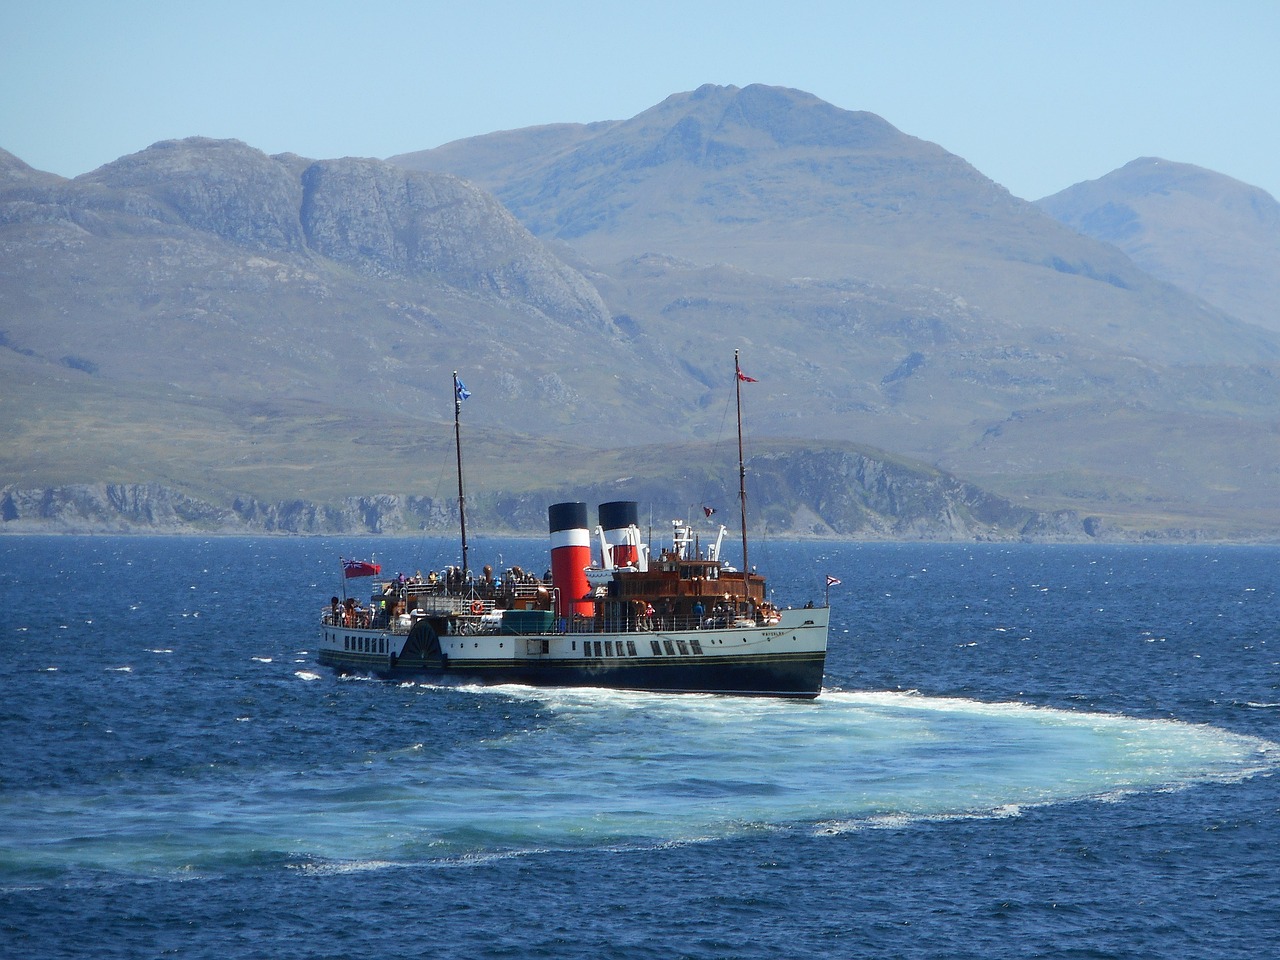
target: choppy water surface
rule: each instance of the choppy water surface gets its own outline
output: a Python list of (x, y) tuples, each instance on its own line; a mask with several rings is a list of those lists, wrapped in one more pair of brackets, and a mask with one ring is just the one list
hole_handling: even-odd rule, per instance
[[(821, 599), (825, 573), (837, 573), (826, 692), (814, 703), (579, 690), (459, 687), (336, 678), (315, 664), (313, 614), (337, 586), (336, 557), (353, 546), (328, 540), (0, 539), (0, 600), (13, 614), (5, 625), (0, 784), (0, 946), (11, 956), (351, 956), (779, 956), (828, 955), (977, 956), (1258, 956), (1280, 948), (1280, 915), (1275, 910), (1280, 672), (1275, 625), (1277, 549), (952, 547), (773, 544), (752, 551), (782, 603)], [(354, 545), (408, 571), (450, 563), (450, 544), (408, 539)], [(484, 543), (508, 562), (541, 563), (540, 542)]]

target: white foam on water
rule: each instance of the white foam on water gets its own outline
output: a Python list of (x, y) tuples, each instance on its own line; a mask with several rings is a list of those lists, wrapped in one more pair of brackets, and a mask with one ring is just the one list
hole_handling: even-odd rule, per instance
[(401, 867), (403, 864), (385, 860), (322, 860), (291, 864), (289, 868), (305, 874), (324, 876), (355, 873), (374, 872)]
[[(415, 697), (385, 707), (404, 711), (403, 739), (319, 769), (264, 771), (247, 785), (194, 785), (168, 805), (90, 802), (52, 795), (9, 798), (0, 811), (38, 810), (47, 835), (78, 838), (70, 849), (40, 844), (37, 824), (25, 858), (119, 866), (135, 859), (149, 871), (172, 856), (174, 866), (218, 862), (243, 850), (277, 850), (312, 865), (300, 869), (350, 871), (567, 849), (620, 850), (705, 842), (775, 830), (799, 830), (815, 835), (910, 827), (914, 823), (974, 819), (1017, 819), (1028, 809), (1066, 802), (1122, 802), (1129, 796), (1271, 773), (1280, 765), (1280, 744), (1203, 725), (896, 692), (836, 691), (808, 701), (517, 687), (436, 687), (418, 683)], [(483, 736), (459, 733), (423, 740), (424, 698), (457, 698), (483, 720)], [(296, 671), (299, 680), (320, 679), (317, 673)]]

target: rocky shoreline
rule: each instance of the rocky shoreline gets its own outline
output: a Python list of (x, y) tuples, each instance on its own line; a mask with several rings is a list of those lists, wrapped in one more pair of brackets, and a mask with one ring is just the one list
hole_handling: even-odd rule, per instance
[[(391, 536), (421, 533), (449, 535), (457, 530), (456, 501), (391, 494), (348, 497), (328, 504), (299, 499), (271, 502), (240, 496), (222, 505), (154, 483), (122, 484), (98, 483), (27, 489), (0, 488), (0, 534), (21, 535), (238, 535)], [(986, 515), (975, 514), (972, 503), (934, 489), (929, 511), (895, 509), (892, 496), (877, 504), (861, 500), (816, 511), (813, 507), (783, 507), (776, 500), (766, 508), (768, 529), (776, 537), (940, 541), (1083, 542), (1134, 538), (1069, 510), (1050, 513), (1023, 511), (993, 517), (990, 509), (1005, 503), (992, 497)], [(500, 535), (535, 535), (543, 533), (547, 495), (505, 495), (480, 499), (467, 513), (477, 529)]]

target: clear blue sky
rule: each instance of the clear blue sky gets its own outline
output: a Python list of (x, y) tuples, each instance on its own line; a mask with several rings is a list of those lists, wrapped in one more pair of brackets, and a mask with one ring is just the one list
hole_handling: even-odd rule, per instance
[(710, 82), (743, 86), (758, 81), (805, 90), (839, 107), (876, 113), (906, 133), (938, 143), (1023, 198), (1036, 199), (1145, 155), (1197, 164), (1280, 194), (1280, 0), (1090, 0), (835, 2), (724, 0), (632, 3), (568, 0), (411, 2), (114, 0), (0, 0), (0, 146), (38, 168), (73, 177), (163, 139), (199, 135), (240, 139), (269, 153), (289, 151), (313, 158), (391, 156), (478, 134), (551, 122), (625, 119), (673, 94)]

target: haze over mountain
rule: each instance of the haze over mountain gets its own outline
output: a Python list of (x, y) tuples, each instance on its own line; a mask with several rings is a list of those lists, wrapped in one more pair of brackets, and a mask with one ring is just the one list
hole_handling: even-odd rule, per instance
[[(508, 131), (385, 162), (270, 157), (237, 141), (170, 140), (68, 182), (0, 156), (0, 401), (5, 413), (0, 485), (13, 492), (105, 483), (158, 485), (179, 495), (89, 490), (82, 511), (133, 495), (205, 517), (186, 495), (289, 529), (389, 529), (444, 519), (452, 485), (451, 370), (459, 370), (473, 392), (464, 412), (478, 504), (497, 522), (537, 529), (539, 504), (588, 488), (603, 498), (676, 487), (670, 510), (724, 496), (732, 425), (732, 351), (740, 346), (749, 373), (748, 417), (772, 528), (881, 535), (1017, 535), (1038, 511), (1076, 510), (1091, 531), (1257, 536), (1280, 532), (1273, 433), (1280, 393), (1273, 370), (1280, 339), (1145, 273), (1116, 247), (1081, 235), (1011, 195), (941, 147), (911, 138), (877, 117), (840, 110), (795, 90), (711, 86), (674, 96), (629, 121)], [(996, 510), (979, 494), (859, 443), (946, 469), (1014, 501)], [(7, 502), (6, 519), (29, 515), (39, 501), (28, 492)]]
[(1097, 337), (1105, 348), (1166, 360), (1259, 359), (1274, 356), (1274, 344), (1254, 338), (1252, 331), (1169, 290), (1114, 250), (1060, 226), (937, 145), (908, 136), (875, 115), (841, 110), (800, 91), (755, 85), (743, 89), (708, 85), (673, 97), (627, 121), (502, 132), (391, 159), (409, 169), (455, 173), (492, 192), (536, 235), (565, 242), (598, 266), (657, 251), (703, 264), (726, 263), (756, 273), (782, 278), (856, 279), (945, 290), (991, 317)]
[(1097, 180), (1080, 183), (1036, 202), (1042, 209), (1083, 234), (1114, 244), (1145, 270), (1242, 319), (1273, 330), (1280, 330), (1280, 204), (1266, 191), (1199, 167), (1145, 156)]
[[(598, 282), (612, 308), (631, 318), (648, 351), (700, 357), (706, 333), (730, 329), (767, 348), (771, 368), (813, 401), (791, 412), (787, 430), (801, 436), (855, 436), (953, 469), (1006, 491), (1107, 512), (1143, 508), (1235, 511), (1240, 498), (1274, 503), (1269, 484), (1277, 465), (1265, 442), (1275, 410), (1276, 337), (1149, 276), (1118, 250), (1062, 227), (938, 146), (909, 137), (874, 115), (844, 111), (792, 89), (707, 86), (669, 99), (630, 120), (501, 132), (391, 159), (403, 167), (454, 172), (494, 192), (534, 233), (563, 242), (610, 278)], [(644, 256), (653, 251), (685, 259), (673, 264)]]

